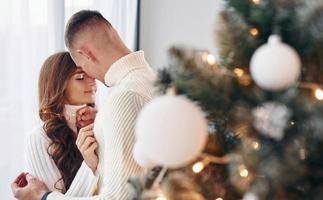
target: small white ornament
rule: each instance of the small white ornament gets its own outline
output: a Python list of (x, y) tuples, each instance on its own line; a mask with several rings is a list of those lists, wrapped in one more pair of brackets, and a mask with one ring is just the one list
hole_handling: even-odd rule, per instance
[(301, 69), (301, 62), (298, 54), (293, 48), (286, 44), (282, 43), (280, 37), (276, 35), (272, 35), (269, 39), (267, 44), (263, 45), (257, 49), (251, 59), (250, 68), (251, 73), (252, 77), (257, 84), (259, 86), (264, 89), (273, 91), (277, 91), (282, 90), (294, 85), (297, 81), (300, 75)]
[(261, 133), (262, 134), (268, 136), (277, 140), (281, 140), (284, 136), (284, 129), (286, 128), (288, 121), (289, 121), (292, 114), (289, 108), (286, 106), (282, 104), (272, 102), (268, 102), (263, 104), (263, 106), (253, 109), (252, 112), (254, 119), (253, 126), (254, 124), (255, 129)]
[(197, 157), (202, 151), (205, 145), (207, 138), (207, 123), (204, 114), (196, 104), (182, 96), (161, 96), (153, 100), (145, 106), (138, 117), (138, 119), (135, 130), (138, 143), (140, 143), (140, 148), (148, 158), (159, 165), (174, 168), (186, 165)]
[(259, 200), (258, 196), (255, 194), (251, 192), (247, 192), (243, 197), (243, 199), (241, 200)]

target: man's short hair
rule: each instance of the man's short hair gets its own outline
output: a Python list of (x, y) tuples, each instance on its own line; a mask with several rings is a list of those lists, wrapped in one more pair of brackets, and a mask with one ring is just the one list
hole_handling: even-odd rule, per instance
[(98, 22), (102, 22), (109, 26), (110, 27), (111, 26), (110, 22), (105, 19), (102, 15), (102, 14), (97, 11), (89, 10), (82, 10), (78, 12), (72, 15), (72, 16), (67, 23), (65, 33), (65, 44), (68, 49), (72, 48), (75, 41), (75, 39), (78, 33), (86, 28), (88, 28), (92, 26)]

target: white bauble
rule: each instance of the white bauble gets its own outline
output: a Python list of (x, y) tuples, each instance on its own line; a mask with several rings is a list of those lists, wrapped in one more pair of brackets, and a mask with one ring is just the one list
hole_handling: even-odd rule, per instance
[(141, 149), (142, 144), (141, 146), (138, 142), (137, 142), (134, 147), (133, 150), (133, 155), (136, 162), (141, 166), (147, 168), (152, 168), (156, 166), (156, 164), (148, 158), (147, 157)]
[(243, 199), (241, 200), (259, 200), (258, 196), (254, 193), (250, 192), (247, 192), (243, 197)]
[(141, 144), (141, 149), (149, 159), (158, 164), (163, 166), (173, 168), (183, 166), (196, 158), (202, 151), (205, 145), (207, 138), (207, 123), (204, 114), (196, 104), (182, 96), (161, 96), (153, 100), (145, 106), (138, 117), (138, 119), (135, 130), (138, 142)]
[(259, 86), (264, 89), (273, 91), (277, 91), (285, 89), (295, 84), (300, 76), (301, 68), (301, 62), (299, 57), (296, 51), (291, 47), (281, 42), (280, 37), (276, 35), (272, 35), (269, 39), (267, 44), (263, 45), (257, 49), (251, 59), (250, 68), (251, 73), (252, 77), (257, 84)]

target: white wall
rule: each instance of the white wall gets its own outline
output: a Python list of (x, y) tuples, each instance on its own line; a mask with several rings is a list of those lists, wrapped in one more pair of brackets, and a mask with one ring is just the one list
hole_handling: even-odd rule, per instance
[(214, 53), (216, 52), (214, 45), (214, 30), (215, 20), (220, 7), (220, 0), (141, 0), (140, 41), (140, 49), (144, 49), (147, 59), (153, 68), (159, 68), (167, 65), (167, 50), (174, 45), (182, 45), (182, 44), (202, 50), (208, 50)]

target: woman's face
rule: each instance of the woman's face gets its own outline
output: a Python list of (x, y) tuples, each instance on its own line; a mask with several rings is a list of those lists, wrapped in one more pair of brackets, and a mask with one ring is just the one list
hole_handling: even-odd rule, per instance
[(88, 76), (85, 72), (80, 69), (82, 68), (77, 68), (77, 69), (72, 75), (69, 80), (68, 79), (67, 86), (65, 92), (66, 104), (77, 105), (81, 105), (91, 103), (95, 103), (95, 95), (97, 88), (95, 79)]

